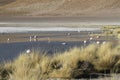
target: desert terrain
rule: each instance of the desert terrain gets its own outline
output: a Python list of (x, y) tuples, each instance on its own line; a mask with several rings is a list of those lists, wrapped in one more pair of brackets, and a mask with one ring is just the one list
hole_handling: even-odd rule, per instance
[(120, 13), (120, 1), (118, 0), (8, 0), (10, 1), (6, 0), (0, 0), (0, 16), (39, 16), (43, 17), (44, 15), (44, 17), (51, 16), (69, 16), (67, 17), (72, 16), (81, 16), (86, 17), (84, 16), (91, 17), (107, 17), (105, 16), (112, 17), (119, 17)]
[(120, 16), (120, 0), (0, 0), (0, 80), (52, 80), (60, 79), (64, 80), (74, 79), (79, 80), (77, 79), (84, 80), (120, 80), (119, 76), (120, 74)]

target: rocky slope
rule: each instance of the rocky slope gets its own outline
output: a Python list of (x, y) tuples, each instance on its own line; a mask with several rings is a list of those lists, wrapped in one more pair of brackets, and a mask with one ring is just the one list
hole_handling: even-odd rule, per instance
[(23, 15), (28, 16), (90, 16), (88, 17), (93, 16), (104, 16), (102, 17), (107, 16), (120, 16), (120, 0), (0, 0), (0, 16), (4, 15), (11, 16), (25, 16)]

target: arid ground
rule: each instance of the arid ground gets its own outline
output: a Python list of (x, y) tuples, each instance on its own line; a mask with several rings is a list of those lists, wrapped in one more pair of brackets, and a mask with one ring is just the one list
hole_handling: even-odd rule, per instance
[[(73, 79), (79, 79), (86, 78), (84, 79), (103, 80), (119, 80), (120, 66), (120, 27), (116, 25), (120, 25), (120, 0), (0, 0), (0, 28), (8, 28), (6, 31), (0, 32), (0, 61), (6, 61), (9, 57), (12, 61), (5, 62), (0, 64), (0, 79), (5, 80), (43, 80), (52, 78)], [(16, 28), (22, 27), (24, 32), (24, 27), (29, 28), (29, 27), (36, 28), (46, 28), (58, 27), (56, 28), (64, 27), (75, 28), (82, 27), (86, 27), (86, 25), (90, 27), (100, 27), (104, 28), (103, 31), (75, 31), (49, 32), (32, 31), (20, 33)], [(37, 51), (30, 48), (35, 46), (40, 47), (44, 50), (48, 50), (48, 52)], [(14, 28), (17, 33), (13, 32), (9, 32), (9, 28)], [(51, 51), (56, 49), (60, 49), (60, 52), (56, 51), (55, 54)], [(47, 53), (53, 53), (52, 56), (45, 54)], [(113, 25), (118, 27), (110, 27)], [(103, 27), (103, 25), (107, 26), (109, 27)], [(18, 54), (22, 54), (19, 57)], [(15, 60), (12, 60), (14, 56)]]
[(78, 17), (78, 16), (82, 17), (82, 16), (84, 17), (86, 16), (91, 17), (89, 16), (103, 17), (107, 16), (109, 17), (113, 16), (114, 17), (119, 17), (120, 13), (120, 1), (118, 0), (8, 0), (10, 1), (6, 0), (0, 0), (0, 16), (42, 16), (40, 17), (47, 16), (74, 16)]

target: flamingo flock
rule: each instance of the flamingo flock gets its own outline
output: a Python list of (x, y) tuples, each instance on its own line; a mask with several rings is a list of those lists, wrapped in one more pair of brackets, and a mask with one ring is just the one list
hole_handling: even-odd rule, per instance
[[(100, 36), (95, 36), (97, 37), (91, 37), (87, 40), (85, 40), (84, 39), (83, 44), (86, 45), (88, 41), (89, 42), (91, 43), (92, 40), (97, 39), (97, 41), (94, 43), (98, 44), (102, 43), (98, 40), (100, 38)], [(29, 38), (30, 43), (32, 40), (36, 42), (38, 37), (37, 35), (32, 36), (34, 37), (30, 36), (29, 37)], [(10, 42), (10, 38), (7, 38), (7, 43), (9, 43)], [(48, 43), (50, 43), (50, 37), (47, 38)], [(63, 45), (64, 45), (68, 44), (65, 42), (60, 43)], [(67, 36), (71, 36), (71, 35), (70, 31), (68, 34), (67, 32)], [(103, 41), (102, 44), (105, 44), (106, 42), (107, 41)], [(27, 53), (31, 51), (29, 50), (28, 50)], [(80, 32), (80, 30), (77, 31)]]

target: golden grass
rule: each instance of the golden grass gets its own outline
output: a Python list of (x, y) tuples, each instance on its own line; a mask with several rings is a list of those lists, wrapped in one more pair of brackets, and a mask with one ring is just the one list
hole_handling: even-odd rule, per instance
[(101, 28), (103, 29), (101, 30), (104, 30), (106, 34), (111, 34), (115, 35), (120, 34), (120, 26), (105, 26)]
[[(81, 48), (76, 47), (67, 51), (66, 51), (63, 53), (54, 54), (53, 56), (49, 56), (33, 50), (30, 54), (23, 53), (17, 58), (11, 62), (10, 63), (6, 63), (0, 66), (0, 73), (1, 79), (6, 78), (12, 80), (42, 80), (52, 78), (66, 78), (70, 79), (75, 78), (80, 78), (84, 76), (82, 75), (89, 75), (93, 73), (103, 73), (105, 72), (110, 74), (116, 72), (114, 73), (119, 73), (120, 71), (120, 46), (118, 45), (114, 45), (111, 43), (105, 43), (107, 44), (95, 45), (97, 44), (92, 44), (84, 48), (85, 47), (79, 47)], [(4, 74), (3, 72), (4, 70)]]
[(102, 26), (101, 29), (103, 31), (102, 34), (91, 34), (91, 36), (112, 36), (113, 37), (114, 36), (119, 39), (120, 39), (120, 26), (114, 25), (105, 25), (107, 26)]

